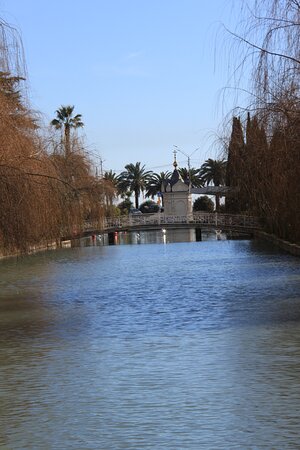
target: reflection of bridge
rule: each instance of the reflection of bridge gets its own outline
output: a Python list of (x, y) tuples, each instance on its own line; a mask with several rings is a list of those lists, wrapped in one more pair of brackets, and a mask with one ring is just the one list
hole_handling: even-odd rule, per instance
[(166, 216), (163, 214), (147, 214), (124, 216), (113, 218), (105, 218), (101, 231), (98, 226), (92, 223), (86, 223), (85, 233), (98, 232), (102, 232), (109, 233), (119, 231), (142, 231), (163, 229), (178, 229), (189, 228), (212, 229), (227, 231), (253, 232), (256, 229), (260, 228), (258, 219), (254, 217), (243, 215), (234, 215), (214, 213), (205, 213), (199, 212), (184, 216)]

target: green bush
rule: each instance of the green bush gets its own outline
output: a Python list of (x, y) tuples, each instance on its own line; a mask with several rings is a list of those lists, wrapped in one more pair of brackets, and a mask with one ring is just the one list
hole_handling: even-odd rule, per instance
[(214, 202), (207, 196), (199, 196), (194, 202), (193, 207), (193, 211), (198, 211), (213, 212), (214, 210)]
[(117, 205), (117, 208), (120, 210), (122, 215), (129, 214), (131, 207), (132, 209), (133, 203), (129, 200), (131, 199), (127, 198)]
[(160, 206), (155, 202), (151, 200), (148, 200), (146, 201), (140, 205), (140, 208), (139, 208), (142, 213), (154, 213), (159, 212), (160, 208)]

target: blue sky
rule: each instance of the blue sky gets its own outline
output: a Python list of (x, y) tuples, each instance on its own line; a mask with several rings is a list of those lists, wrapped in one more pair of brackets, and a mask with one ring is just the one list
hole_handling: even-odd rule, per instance
[[(79, 0), (0, 0), (1, 17), (16, 27), (22, 36), (28, 72), (31, 101), (33, 108), (42, 112), (46, 124), (55, 116), (55, 110), (62, 105), (75, 105), (75, 111), (82, 114), (88, 147), (93, 153), (102, 157), (104, 169), (123, 170), (125, 164), (140, 161), (149, 169), (157, 171), (172, 169), (173, 145), (177, 145), (187, 155), (192, 154), (196, 148), (201, 147), (191, 157), (192, 166), (200, 166), (205, 159), (218, 156), (218, 146), (213, 145), (223, 115), (220, 94), (228, 79), (228, 64), (222, 57), (222, 34), (220, 30), (221, 21), (228, 25), (233, 21), (231, 0), (216, 0), (209, 2), (202, 0)], [(178, 159), (182, 166), (186, 166), (187, 158), (178, 153)]]

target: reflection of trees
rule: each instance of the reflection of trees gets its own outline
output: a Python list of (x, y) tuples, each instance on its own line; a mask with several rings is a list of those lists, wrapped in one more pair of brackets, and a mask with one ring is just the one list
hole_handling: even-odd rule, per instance
[(22, 342), (29, 338), (34, 338), (45, 332), (47, 330), (49, 323), (49, 310), (47, 314), (40, 295), (35, 292), (29, 292), (31, 293), (11, 294), (7, 293), (4, 299), (1, 294), (0, 303), (0, 310), (1, 314), (0, 323), (0, 337), (2, 345), (2, 350), (5, 346), (4, 342)]

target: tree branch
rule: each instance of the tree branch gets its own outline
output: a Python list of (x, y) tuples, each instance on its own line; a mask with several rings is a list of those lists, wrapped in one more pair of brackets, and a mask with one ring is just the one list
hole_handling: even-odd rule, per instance
[(295, 63), (300, 64), (300, 60), (291, 56), (286, 55), (281, 53), (274, 52), (266, 49), (249, 41), (245, 38), (234, 33), (225, 27), (225, 28), (229, 33), (240, 41), (245, 43), (251, 47), (256, 49), (263, 53), (265, 53), (269, 55), (274, 56), (295, 62)]

